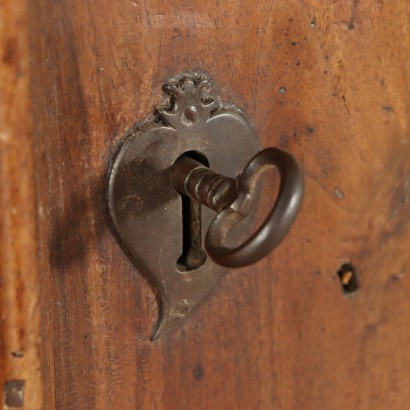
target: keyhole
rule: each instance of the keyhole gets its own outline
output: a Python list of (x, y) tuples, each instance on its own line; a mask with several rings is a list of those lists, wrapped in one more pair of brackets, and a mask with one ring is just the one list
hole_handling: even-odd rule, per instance
[[(186, 272), (195, 270), (201, 267), (206, 261), (207, 256), (202, 246), (201, 217), (201, 204), (195, 200), (183, 194), (180, 193), (182, 205), (182, 234), (183, 238), (182, 243), (182, 253), (177, 262), (177, 269), (181, 272)], [(206, 166), (209, 166), (208, 161), (204, 155), (194, 151), (190, 151), (183, 154), (192, 158)]]

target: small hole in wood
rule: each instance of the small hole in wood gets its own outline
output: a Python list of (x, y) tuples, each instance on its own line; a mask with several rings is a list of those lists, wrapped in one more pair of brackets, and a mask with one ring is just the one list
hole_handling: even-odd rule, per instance
[(342, 285), (343, 291), (346, 293), (352, 293), (357, 291), (359, 287), (357, 275), (357, 272), (354, 266), (350, 263), (345, 263), (347, 264), (343, 264), (337, 273)]

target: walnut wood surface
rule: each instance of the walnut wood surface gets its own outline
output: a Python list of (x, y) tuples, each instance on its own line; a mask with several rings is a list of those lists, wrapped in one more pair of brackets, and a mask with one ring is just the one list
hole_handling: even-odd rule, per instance
[[(7, 52), (0, 69), (6, 76), (6, 111), (3, 119), (14, 137), (1, 133), (1, 198), (2, 303), (3, 358), (6, 377), (27, 377), (26, 409), (203, 409), (406, 410), (410, 401), (410, 250), (410, 55), (409, 8), (406, 0), (292, 1), (114, 1), (46, 0), (25, 2), (0, 2), (0, 8), (16, 7), (8, 34), (24, 44), (10, 46), (26, 69), (8, 65)], [(238, 104), (253, 120), (264, 146), (281, 146), (292, 152), (306, 170), (306, 194), (301, 214), (288, 237), (272, 256), (250, 268), (230, 271), (216, 291), (178, 334), (156, 343), (149, 342), (158, 314), (153, 291), (120, 249), (110, 230), (104, 203), (105, 177), (109, 162), (126, 130), (152, 112), (152, 106), (160, 102), (159, 88), (164, 79), (188, 68), (208, 71), (218, 85), (222, 100)], [(337, 274), (342, 264), (352, 263), (360, 275), (358, 292), (345, 296)], [(41, 337), (40, 354), (24, 355), (21, 369), (9, 351)], [(41, 292), (41, 328), (37, 321), (39, 288)], [(24, 341), (14, 343), (20, 328), (26, 332)]]
[(21, 381), (24, 386), (24, 401), (29, 404), (26, 409), (43, 409), (40, 352), (40, 310), (39, 297), (40, 279), (38, 270), (37, 215), (35, 177), (35, 163), (33, 148), (30, 89), (28, 29), (28, 14), (25, 2), (20, 0), (2, 0), (0, 4), (0, 189), (0, 398), (1, 408), (7, 409), (5, 403), (13, 403), (12, 381)]

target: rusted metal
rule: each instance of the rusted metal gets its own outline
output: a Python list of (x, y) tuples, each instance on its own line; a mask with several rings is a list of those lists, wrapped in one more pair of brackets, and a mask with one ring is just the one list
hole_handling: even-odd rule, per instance
[[(249, 188), (254, 199), (253, 183), (260, 170), (272, 165), (270, 160), (265, 164), (258, 156), (245, 168), (249, 159), (256, 155), (260, 148), (255, 130), (240, 110), (233, 105), (221, 103), (213, 90), (213, 86), (208, 76), (201, 73), (185, 73), (169, 80), (163, 87), (165, 97), (163, 102), (148, 119), (138, 124), (129, 132), (115, 157), (110, 171), (107, 197), (114, 230), (124, 250), (130, 257), (136, 266), (158, 290), (160, 301), (160, 319), (153, 340), (158, 339), (180, 327), (217, 284), (226, 271), (226, 266), (233, 266), (230, 255), (220, 248), (221, 231), (227, 228), (219, 216), (228, 213), (238, 222), (238, 215), (244, 211), (239, 202), (247, 205), (243, 192)], [(246, 240), (247, 228), (253, 221), (255, 216), (252, 212), (241, 224), (241, 232), (234, 232), (233, 237), (239, 244)], [(251, 249), (266, 231), (262, 229), (251, 242)], [(274, 210), (275, 219), (281, 204), (282, 193)], [(289, 180), (282, 174), (282, 183)], [(205, 242), (209, 257), (202, 246)], [(281, 163), (274, 165), (281, 171)], [(244, 170), (241, 179), (235, 179)], [(187, 183), (187, 192), (181, 185)], [(181, 167), (174, 167), (177, 160)], [(193, 169), (191, 160), (196, 160)], [(284, 172), (290, 171), (285, 165)], [(215, 219), (214, 211), (219, 212)], [(190, 176), (186, 182), (187, 172)], [(177, 188), (172, 185), (171, 178)]]
[(4, 400), (5, 408), (19, 408), (24, 406), (24, 400), (25, 380), (10, 380), (4, 383), (3, 388)]
[(237, 195), (237, 184), (235, 179), (220, 175), (212, 171), (207, 167), (187, 155), (182, 155), (175, 163), (172, 169), (171, 176), (171, 181), (173, 185), (180, 193), (185, 194), (211, 209), (218, 212), (233, 202)]
[[(234, 177), (243, 169), (249, 158), (257, 153), (260, 148), (255, 130), (241, 111), (232, 105), (221, 103), (215, 94), (209, 77), (201, 73), (185, 73), (169, 80), (163, 87), (165, 94), (163, 102), (148, 119), (136, 125), (125, 138), (114, 159), (109, 174), (107, 199), (114, 230), (122, 247), (140, 271), (158, 290), (160, 302), (160, 318), (153, 339), (157, 340), (181, 326), (201, 302), (215, 287), (227, 269), (215, 263), (206, 254), (202, 245), (205, 241), (205, 234), (214, 216), (213, 211), (178, 193), (170, 182), (171, 169), (178, 157), (187, 153), (201, 162), (210, 165), (215, 172)], [(225, 155), (228, 146), (230, 155)]]
[[(281, 241), (288, 232), (296, 217), (301, 203), (304, 187), (303, 171), (291, 155), (285, 151), (275, 148), (267, 148), (254, 156), (237, 179), (222, 176), (210, 170), (202, 164), (187, 156), (182, 156), (176, 161), (171, 174), (171, 180), (175, 188), (180, 192), (191, 197), (209, 208), (219, 212), (207, 231), (205, 246), (208, 254), (217, 264), (228, 267), (241, 267), (255, 263), (271, 252)], [(252, 208), (252, 204), (257, 198), (257, 183), (260, 176), (268, 166), (278, 168), (281, 179), (279, 193), (270, 213), (256, 233), (239, 246), (231, 248), (225, 245), (225, 240), (231, 229), (249, 215)]]

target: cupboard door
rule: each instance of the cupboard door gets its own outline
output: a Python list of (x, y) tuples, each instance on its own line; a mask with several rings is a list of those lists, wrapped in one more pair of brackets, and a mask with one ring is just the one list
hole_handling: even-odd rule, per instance
[[(0, 147), (1, 209), (1, 367), (3, 403), (10, 399), (10, 380), (24, 381), (23, 402), (26, 409), (336, 409), (405, 409), (410, 399), (410, 302), (409, 296), (410, 190), (410, 56), (409, 11), (406, 0), (333, 2), (316, 0), (292, 1), (118, 1), (43, 0), (32, 2), (4, 0), (0, 5), (2, 16), (2, 95)], [(105, 203), (106, 175), (112, 158), (126, 132), (160, 103), (158, 92), (164, 80), (186, 70), (202, 70), (212, 75), (222, 100), (237, 104), (253, 121), (263, 147), (276, 146), (289, 150), (303, 165), (306, 181), (304, 202), (299, 217), (286, 239), (270, 256), (250, 267), (229, 271), (215, 291), (181, 330), (155, 343), (150, 341), (159, 313), (154, 291), (120, 248), (111, 231)]]

